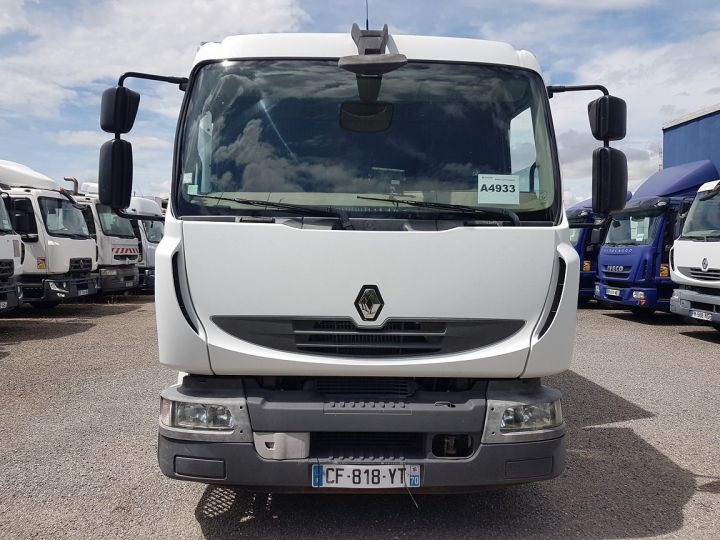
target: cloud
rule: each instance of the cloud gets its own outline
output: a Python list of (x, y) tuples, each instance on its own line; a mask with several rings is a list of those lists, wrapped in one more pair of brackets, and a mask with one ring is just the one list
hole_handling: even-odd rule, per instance
[[(58, 133), (57, 141), (60, 146), (87, 146), (95, 148), (99, 148), (103, 143), (112, 138), (112, 135), (103, 132), (87, 131), (71, 131), (63, 130)], [(132, 143), (134, 149), (167, 149), (173, 146), (172, 142), (157, 137), (145, 136), (135, 137), (131, 135), (128, 138)]]
[[(32, 27), (34, 36), (26, 45), (5, 56), (0, 64), (0, 78), (3, 82), (3, 91), (0, 95), (0, 112), (7, 113), (20, 108), (24, 114), (45, 115), (56, 113), (61, 105), (72, 102), (77, 96), (77, 88), (94, 82), (115, 80), (119, 74), (130, 70), (183, 75), (188, 72), (196, 49), (202, 41), (218, 40), (230, 34), (297, 30), (307, 16), (295, 0), (247, 0), (229, 3), (223, 0), (180, 2), (173, 0), (131, 0), (82, 3), (67, 9), (65, 13), (31, 10), (14, 1), (3, 0), (12, 12), (0, 19), (0, 29), (12, 30)], [(139, 24), (140, 18), (153, 24)]]
[(584, 0), (580, 1), (576, 0), (531, 0), (532, 4), (548, 8), (554, 8), (566, 10), (608, 11), (615, 10), (631, 10), (647, 6), (653, 3), (653, 0)]

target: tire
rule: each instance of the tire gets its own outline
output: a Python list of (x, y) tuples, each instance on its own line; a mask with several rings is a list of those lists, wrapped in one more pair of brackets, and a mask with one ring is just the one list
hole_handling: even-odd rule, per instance
[(44, 302), (30, 302), (30, 305), (34, 308), (39, 310), (43, 310), (52, 309), (61, 304), (61, 301), (46, 301)]
[(650, 308), (643, 308), (637, 307), (635, 308), (630, 308), (631, 313), (635, 316), (639, 318), (647, 318), (653, 315), (656, 309)]

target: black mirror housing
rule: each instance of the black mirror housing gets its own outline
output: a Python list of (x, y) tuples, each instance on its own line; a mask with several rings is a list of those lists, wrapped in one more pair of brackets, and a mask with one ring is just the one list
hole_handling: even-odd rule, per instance
[(113, 139), (103, 144), (100, 151), (98, 184), (99, 182), (99, 198), (101, 203), (109, 206), (114, 209), (124, 209), (130, 205), (132, 190), (133, 170), (132, 147), (130, 142), (120, 139)]
[(593, 212), (604, 215), (624, 208), (626, 203), (628, 178), (627, 161), (625, 154), (621, 151), (610, 147), (600, 147), (593, 152), (592, 167), (592, 206)]
[(391, 125), (394, 109), (392, 104), (383, 102), (373, 102), (369, 103), (361, 102), (348, 102), (341, 103), (339, 122), (342, 128), (349, 131), (361, 133), (375, 133), (387, 130)]
[(118, 134), (128, 133), (133, 127), (139, 106), (140, 94), (122, 86), (106, 89), (102, 95), (101, 108), (101, 126), (102, 130), (109, 133)]
[(614, 141), (623, 139), (626, 135), (627, 113), (627, 106), (625, 101), (620, 98), (608, 95), (604, 95), (588, 104), (588, 113), (591, 130), (593, 135), (597, 140), (606, 141)]

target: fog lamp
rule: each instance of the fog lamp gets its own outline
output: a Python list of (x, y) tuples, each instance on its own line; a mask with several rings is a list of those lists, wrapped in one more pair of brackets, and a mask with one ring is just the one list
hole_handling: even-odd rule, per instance
[(645, 300), (645, 292), (641, 291), (633, 291), (632, 293), (632, 297), (635, 299)]
[(506, 432), (536, 430), (553, 428), (561, 425), (563, 420), (560, 400), (552, 402), (535, 404), (517, 405), (507, 408), (504, 412), (501, 421), (501, 431)]
[(185, 429), (230, 430), (234, 429), (234, 424), (231, 412), (226, 406), (200, 403), (177, 402), (161, 399), (161, 409), (160, 420), (163, 425)]

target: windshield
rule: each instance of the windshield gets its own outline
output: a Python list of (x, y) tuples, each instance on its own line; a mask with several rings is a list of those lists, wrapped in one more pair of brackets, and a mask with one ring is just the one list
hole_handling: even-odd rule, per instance
[(162, 240), (164, 229), (164, 223), (160, 221), (155, 221), (143, 220), (142, 222), (143, 226), (148, 242), (153, 243), (158, 243)]
[(573, 246), (576, 247), (581, 237), (582, 233), (584, 229), (578, 228), (571, 228), (570, 231), (570, 241)]
[(13, 231), (11, 221), (3, 200), (4, 199), (0, 199), (0, 231), (5, 233)]
[[(265, 61), (227, 61), (203, 66), (193, 82), (182, 133), (181, 168), (176, 189), (179, 215), (225, 214), (294, 215), (291, 209), (260, 207), (223, 199), (241, 198), (340, 210), (350, 217), (435, 219), (448, 215), (447, 210), (406, 204), (389, 198), (512, 210), (524, 221), (555, 222), (559, 208), (554, 143), (549, 133), (545, 90), (540, 75), (524, 69), (495, 66), (414, 62), (383, 76), (377, 102), (360, 102), (357, 77), (337, 67), (337, 61), (269, 60)], [(367, 120), (363, 107), (379, 106), (384, 111)]]
[(682, 236), (690, 238), (715, 236), (720, 235), (720, 195), (716, 195), (702, 201), (703, 195), (708, 195), (708, 192), (700, 192), (694, 201), (688, 213), (683, 229)]
[(82, 213), (72, 202), (64, 198), (60, 199), (45, 197), (40, 197), (39, 200), (44, 222), (48, 233), (55, 236), (63, 236), (81, 238), (89, 238), (89, 232)]
[(612, 245), (648, 245), (652, 243), (662, 223), (663, 218), (663, 214), (647, 215), (619, 214), (614, 216), (610, 225), (605, 243)]
[(119, 216), (113, 212), (113, 211), (109, 206), (98, 204), (97, 207), (98, 217), (104, 234), (108, 236), (113, 236), (129, 238), (134, 238), (135, 236), (130, 220)]

